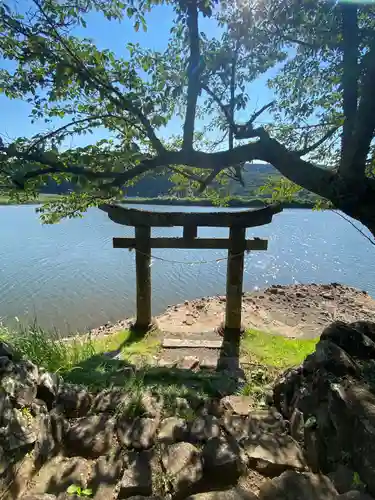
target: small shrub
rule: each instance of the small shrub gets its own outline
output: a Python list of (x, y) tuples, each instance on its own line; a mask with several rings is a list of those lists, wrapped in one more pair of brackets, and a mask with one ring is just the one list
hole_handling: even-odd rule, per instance
[(67, 488), (67, 494), (70, 495), (74, 495), (80, 497), (88, 497), (92, 496), (92, 490), (87, 488), (88, 489), (82, 489), (80, 486), (76, 485), (73, 484)]

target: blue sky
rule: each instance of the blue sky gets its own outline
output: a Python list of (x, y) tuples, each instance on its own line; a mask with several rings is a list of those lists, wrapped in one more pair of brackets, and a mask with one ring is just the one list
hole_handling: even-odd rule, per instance
[[(118, 57), (127, 57), (126, 45), (130, 42), (137, 43), (155, 50), (162, 50), (168, 45), (169, 31), (172, 25), (174, 14), (171, 7), (163, 5), (156, 7), (146, 16), (147, 26), (147, 32), (140, 31), (135, 33), (131, 21), (127, 19), (121, 22), (107, 21), (101, 13), (91, 13), (86, 17), (87, 29), (81, 28), (74, 33), (94, 39), (98, 47), (102, 49), (107, 48), (113, 51)], [(0, 106), (2, 118), (0, 128), (0, 134), (9, 140), (21, 136), (28, 137), (38, 133), (50, 130), (63, 122), (57, 121), (52, 126), (41, 121), (33, 124), (28, 116), (31, 109), (29, 104), (20, 100), (11, 100), (0, 94)], [(272, 91), (266, 85), (267, 79), (274, 72), (270, 72), (249, 87), (251, 98), (249, 109), (243, 116), (243, 120), (255, 109), (270, 101), (273, 96)], [(177, 117), (169, 123), (166, 129), (159, 133), (163, 138), (175, 134), (179, 134), (181, 130), (181, 122)], [(208, 36), (219, 36), (218, 28), (209, 19), (201, 19), (200, 30), (205, 31)], [(103, 137), (102, 131), (98, 131), (92, 136), (83, 136), (74, 138), (72, 145), (79, 146)], [(266, 121), (270, 119), (266, 113), (261, 118)], [(5, 64), (0, 62), (0, 66)]]

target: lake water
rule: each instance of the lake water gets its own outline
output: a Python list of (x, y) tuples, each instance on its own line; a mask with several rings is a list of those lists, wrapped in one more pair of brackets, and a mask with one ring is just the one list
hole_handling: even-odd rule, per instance
[[(13, 323), (16, 317), (23, 322), (37, 321), (46, 328), (57, 328), (64, 332), (80, 331), (135, 314), (135, 264), (134, 252), (112, 248), (112, 236), (134, 236), (134, 229), (112, 223), (105, 213), (92, 208), (83, 219), (67, 220), (52, 226), (42, 226), (33, 206), (0, 206), (0, 317), (4, 323)], [(354, 229), (335, 213), (297, 209), (287, 210), (275, 216), (271, 224), (248, 230), (248, 236), (268, 237), (269, 241), (268, 251), (250, 253), (246, 258), (244, 284), (245, 292), (275, 283), (341, 282), (366, 290), (375, 297), (374, 266), (375, 249)], [(225, 293), (226, 260), (215, 260), (226, 257), (226, 250), (153, 250), (152, 273), (153, 313), (158, 314), (171, 304), (198, 297)], [(198, 236), (228, 236), (228, 229), (201, 228)], [(181, 228), (155, 229), (152, 235), (180, 235)], [(165, 207), (159, 206), (154, 210), (193, 210), (188, 208)], [(193, 211), (211, 209), (194, 207)]]

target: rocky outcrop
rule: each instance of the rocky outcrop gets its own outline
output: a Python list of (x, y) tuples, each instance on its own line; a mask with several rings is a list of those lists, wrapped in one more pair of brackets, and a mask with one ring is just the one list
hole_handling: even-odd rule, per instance
[(274, 402), (285, 419), (289, 420), (291, 434), (301, 443), (307, 463), (314, 471), (329, 474), (340, 494), (347, 494), (347, 498), (355, 498), (357, 494), (348, 493), (349, 489), (365, 490), (375, 496), (375, 378), (375, 323), (363, 322), (358, 321), (350, 324), (339, 322), (333, 323), (323, 331), (314, 353), (307, 357), (302, 365), (285, 373), (278, 381), (274, 389)]
[[(93, 393), (83, 388), (66, 384), (60, 377), (46, 373), (28, 361), (19, 359), (9, 347), (0, 345), (0, 352), (9, 354), (1, 364), (0, 419), (0, 492), (2, 500), (77, 500), (84, 489), (96, 500), (134, 499), (207, 500), (372, 500), (375, 493), (375, 359), (373, 348), (375, 325), (361, 322), (348, 325), (338, 321), (324, 331), (314, 353), (307, 357), (301, 366), (286, 371), (277, 381), (270, 406), (255, 410), (251, 396), (232, 395), (210, 400), (175, 398), (180, 416), (170, 416), (170, 405), (164, 409), (163, 400), (150, 392), (134, 395), (118, 389)], [(81, 492), (69, 495), (68, 488), (73, 485)]]

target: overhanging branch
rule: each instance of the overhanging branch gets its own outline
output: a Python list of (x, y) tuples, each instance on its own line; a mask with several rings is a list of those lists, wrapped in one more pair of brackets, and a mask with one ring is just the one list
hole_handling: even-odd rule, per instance
[[(149, 120), (142, 112), (142, 111), (129, 100), (124, 97), (121, 91), (109, 82), (104, 80), (98, 76), (98, 74), (93, 72), (71, 48), (57, 30), (54, 23), (45, 12), (38, 0), (32, 0), (39, 10), (49, 25), (53, 32), (55, 37), (77, 64), (80, 70), (90, 79), (100, 87), (106, 90), (108, 99), (119, 108), (127, 111), (137, 117), (144, 129), (146, 134), (152, 145), (159, 154), (163, 152), (165, 149), (159, 138), (157, 136)], [(43, 45), (43, 50), (49, 50), (46, 46)], [(29, 37), (30, 33), (24, 34), (24, 35)], [(114, 93), (116, 97), (111, 94)], [(52, 51), (48, 51), (52, 54)]]
[(323, 144), (326, 140), (333, 136), (337, 131), (339, 127), (334, 127), (326, 132), (321, 138), (311, 145), (304, 148), (302, 150), (296, 151), (297, 154), (302, 157), (313, 151)]

